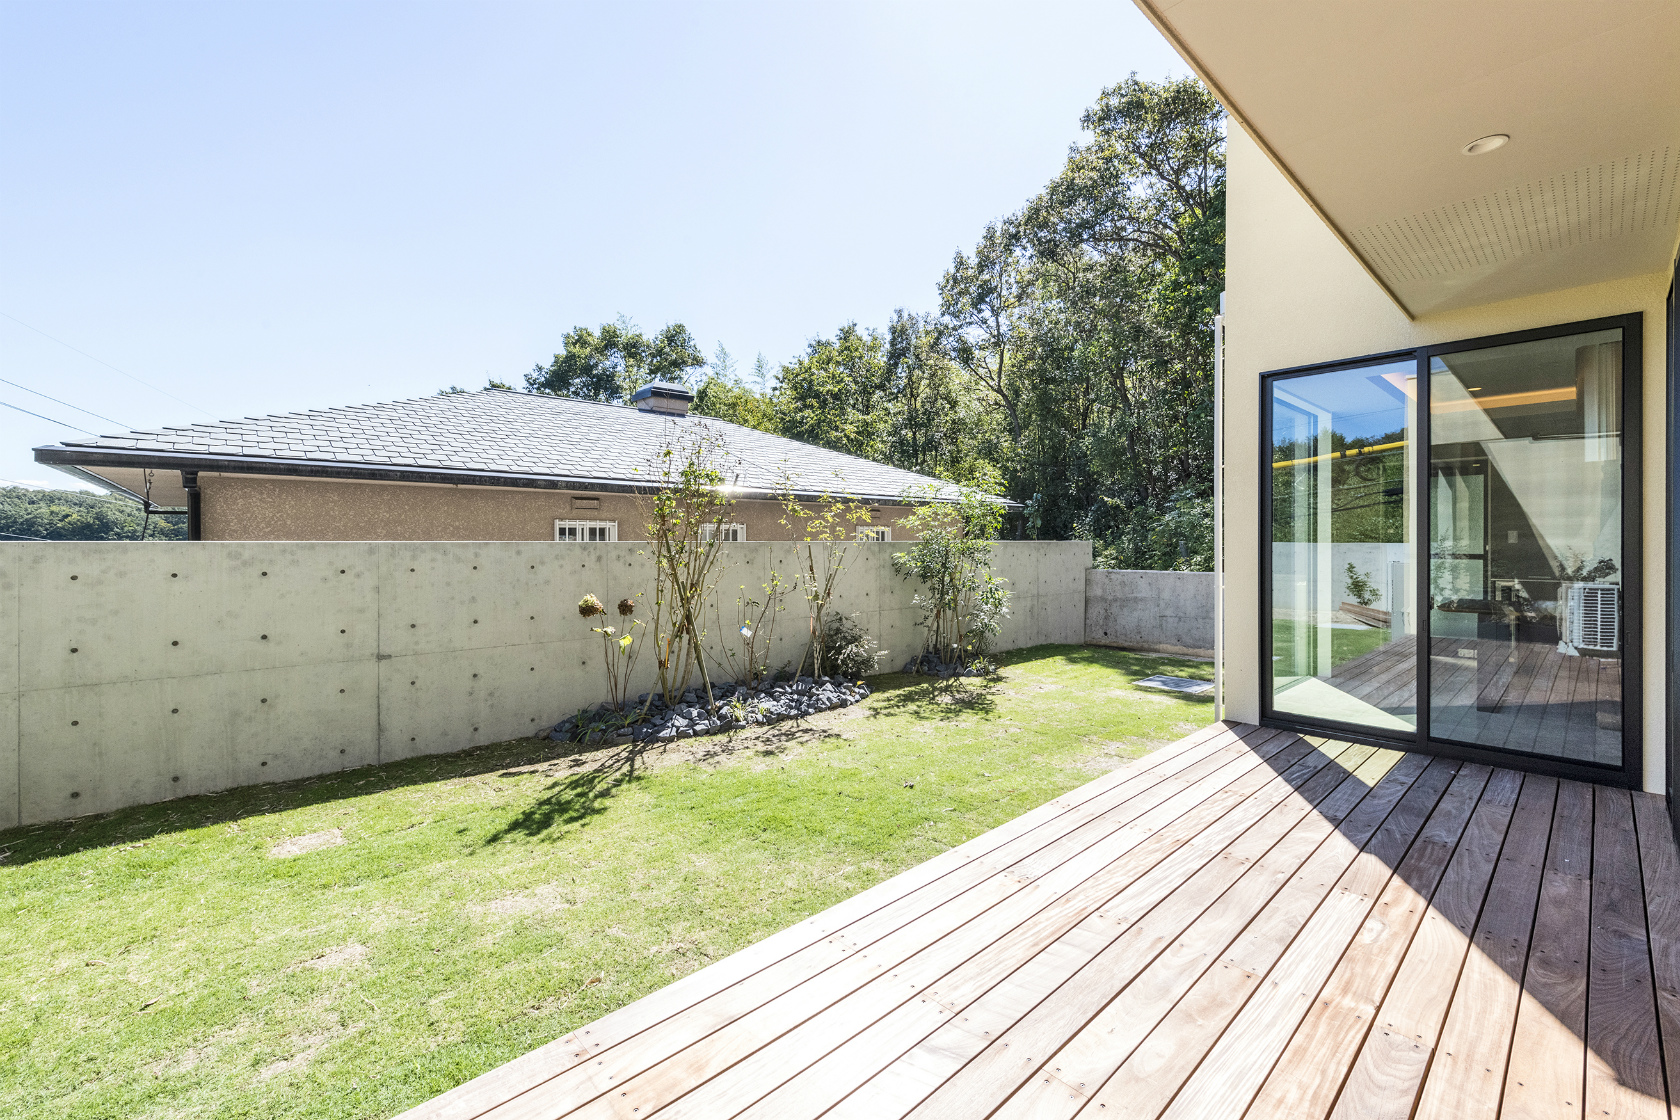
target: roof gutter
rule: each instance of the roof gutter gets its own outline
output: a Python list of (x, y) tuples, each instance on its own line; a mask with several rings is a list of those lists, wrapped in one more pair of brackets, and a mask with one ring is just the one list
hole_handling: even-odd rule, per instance
[[(267, 458), (248, 456), (220, 456), (188, 452), (112, 450), (46, 445), (32, 449), (36, 462), (74, 473), (77, 466), (145, 468), (360, 481), (380, 481), (455, 485), (496, 486), (527, 489), (636, 494), (650, 493), (655, 489), (644, 482), (508, 472), (489, 472), (455, 468), (422, 468), (367, 464)], [(801, 501), (820, 501), (837, 496), (831, 491), (789, 491), (731, 487), (730, 492), (735, 498), (777, 500), (790, 496)], [(902, 494), (846, 494), (841, 496), (871, 503), (917, 504)], [(1020, 509), (1021, 504), (1002, 497), (995, 500), (1011, 510)], [(122, 489), (97, 478), (95, 483), (105, 489)]]

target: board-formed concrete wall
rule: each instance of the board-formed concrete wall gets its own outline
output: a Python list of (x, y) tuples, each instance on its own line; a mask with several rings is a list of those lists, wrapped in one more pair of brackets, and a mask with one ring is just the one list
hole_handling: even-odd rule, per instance
[[(652, 590), (652, 568), (640, 544), (179, 542), (0, 544), (0, 827), (64, 818), (187, 795), (460, 749), (530, 734), (606, 697), (600, 640), (575, 607), (586, 592), (609, 604)], [(1002, 542), (993, 563), (1013, 594), (998, 648), (1082, 641), (1088, 542)], [(913, 585), (891, 572), (892, 543), (854, 544), (832, 608), (851, 615), (881, 643), (883, 669), (895, 669), (922, 647)], [(793, 543), (728, 544), (709, 631), (734, 636), (737, 595), (758, 592), (773, 568), (788, 577), (800, 570)], [(806, 631), (804, 601), (791, 596), (776, 628), (777, 660), (797, 660)], [(651, 653), (640, 660), (633, 690), (646, 691), (655, 677)]]
[(1089, 569), (1086, 574), (1085, 639), (1086, 643), (1210, 658), (1213, 654), (1215, 589), (1213, 572), (1199, 572)]

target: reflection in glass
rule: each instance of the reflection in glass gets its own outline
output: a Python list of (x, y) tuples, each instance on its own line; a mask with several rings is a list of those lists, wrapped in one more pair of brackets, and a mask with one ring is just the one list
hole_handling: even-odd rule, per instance
[(1614, 765), (1621, 764), (1621, 331), (1617, 329), (1440, 356), (1430, 367), (1430, 737)]
[(1410, 360), (1271, 381), (1270, 386), (1272, 437), (1273, 710), (1280, 715), (1330, 719), (1397, 735), (1416, 732), (1416, 660), (1415, 562), (1412, 547), (1416, 362)]

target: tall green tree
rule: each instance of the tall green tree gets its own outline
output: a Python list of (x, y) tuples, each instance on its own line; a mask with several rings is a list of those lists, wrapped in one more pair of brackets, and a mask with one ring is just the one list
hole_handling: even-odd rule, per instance
[(769, 394), (760, 392), (738, 380), (727, 380), (710, 372), (696, 391), (690, 414), (710, 417), (779, 435), (779, 423), (774, 400)]
[(958, 251), (939, 285), (941, 324), (946, 353), (978, 390), (986, 394), (1002, 413), (1010, 443), (1001, 466), (1013, 489), (1018, 489), (1028, 417), (1024, 408), (1029, 389), (1020, 358), (1028, 342), (1035, 278), (1018, 223), (1014, 218), (987, 226), (972, 255)]
[(885, 460), (895, 466), (951, 481), (969, 482), (991, 470), (1003, 451), (1003, 430), (994, 409), (977, 393), (974, 382), (949, 355), (937, 316), (896, 310), (888, 328), (885, 361)]
[(692, 371), (705, 365), (705, 358), (689, 329), (681, 323), (668, 324), (650, 339), (627, 317), (622, 316), (596, 330), (578, 326), (564, 336), (562, 349), (546, 367), (538, 363), (525, 378), (527, 391), (561, 395), (606, 402), (626, 402), (638, 387), (654, 379), (688, 384)]
[(987, 229), (972, 257), (960, 255), (941, 285), (943, 319), (955, 337), (953, 355), (996, 399), (1011, 423), (1012, 461), (1004, 465), (1010, 493), (1028, 506), (1017, 530), (1050, 537), (1087, 536), (1108, 562), (1137, 567), (1206, 566), (1212, 473), (1211, 320), (1223, 282), (1224, 202), (1223, 114), (1218, 104), (1195, 79), (1150, 84), (1133, 77), (1105, 91), (1081, 121), (1090, 138), (1073, 149), (1061, 173), (1018, 214)]
[(39, 490), (0, 486), (0, 537), (61, 541), (158, 540), (184, 540), (186, 536), (184, 514), (155, 514), (148, 520), (139, 505), (131, 500), (79, 491)]
[(883, 459), (884, 397), (887, 388), (886, 339), (877, 331), (860, 329), (854, 321), (841, 327), (833, 339), (819, 338), (809, 342), (806, 354), (782, 367), (774, 396), (779, 431), (790, 438), (868, 458)]

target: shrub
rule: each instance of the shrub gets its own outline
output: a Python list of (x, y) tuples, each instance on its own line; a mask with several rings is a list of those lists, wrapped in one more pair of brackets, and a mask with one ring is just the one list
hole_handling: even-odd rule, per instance
[(921, 622), (926, 632), (924, 650), (939, 661), (966, 669), (982, 663), (1007, 611), (1008, 593), (1003, 589), (1004, 580), (990, 572), (991, 544), (1001, 526), (1002, 511), (995, 501), (978, 491), (966, 488), (959, 504), (925, 502), (904, 522), (922, 537), (893, 558), (894, 570), (906, 578), (918, 578), (923, 586), (913, 601), (922, 611)]
[(1345, 585), (1347, 591), (1357, 604), (1363, 607), (1370, 607), (1380, 599), (1380, 593), (1372, 582), (1369, 574), (1360, 572), (1350, 561), (1346, 566)]
[(853, 680), (858, 680), (878, 672), (878, 659), (884, 655), (874, 651), (879, 642), (868, 634), (856, 623), (855, 618), (836, 614), (827, 617), (823, 636), (824, 662), (831, 674)]

